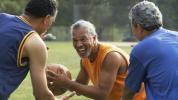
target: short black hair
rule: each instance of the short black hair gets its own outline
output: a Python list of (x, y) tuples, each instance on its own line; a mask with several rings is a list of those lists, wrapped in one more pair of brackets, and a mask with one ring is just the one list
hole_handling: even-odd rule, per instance
[(27, 4), (25, 8), (25, 14), (29, 16), (36, 17), (36, 18), (45, 17), (47, 15), (49, 15), (54, 16), (57, 10), (58, 5), (56, 0), (29, 0), (29, 2)]

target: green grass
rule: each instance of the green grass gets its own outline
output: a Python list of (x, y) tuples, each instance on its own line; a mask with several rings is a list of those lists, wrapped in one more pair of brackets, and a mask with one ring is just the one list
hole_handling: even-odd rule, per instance
[[(65, 65), (71, 72), (73, 80), (74, 79), (75, 79), (78, 73), (80, 67), (79, 66), (79, 62), (80, 58), (79, 57), (75, 51), (73, 47), (71, 42), (46, 42), (47, 46), (50, 48), (48, 52), (48, 63), (59, 63)], [(17, 89), (10, 97), (9, 100), (35, 100), (32, 94), (32, 90), (30, 78), (29, 73), (28, 75), (22, 83)], [(75, 96), (70, 99), (72, 100), (90, 100), (90, 99), (83, 96)], [(124, 50), (129, 53), (130, 51), (130, 47), (124, 47), (126, 46), (122, 47), (120, 47)]]

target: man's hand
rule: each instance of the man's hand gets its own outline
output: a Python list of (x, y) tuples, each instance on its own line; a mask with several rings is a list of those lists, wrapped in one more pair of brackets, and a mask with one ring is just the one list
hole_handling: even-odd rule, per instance
[(63, 73), (58, 74), (60, 73), (55, 73), (49, 70), (46, 70), (47, 79), (48, 81), (47, 80), (49, 88), (52, 90), (55, 89), (53, 88), (58, 89), (65, 88), (65, 86), (67, 82), (67, 81), (71, 80)]

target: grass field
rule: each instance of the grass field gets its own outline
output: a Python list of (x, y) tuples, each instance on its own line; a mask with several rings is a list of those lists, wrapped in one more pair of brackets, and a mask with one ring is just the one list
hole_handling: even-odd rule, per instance
[[(50, 48), (48, 52), (49, 52), (48, 63), (60, 63), (65, 65), (71, 71), (72, 77), (74, 80), (76, 77), (80, 67), (79, 66), (79, 57), (73, 48), (71, 42), (46, 42), (47, 46)], [(32, 90), (30, 78), (29, 74), (26, 78), (14, 93), (10, 96), (9, 100), (35, 100), (32, 94)], [(83, 96), (75, 96), (70, 99), (72, 100), (90, 100), (90, 99)], [(122, 49), (129, 53), (131, 48), (130, 46), (121, 46)], [(118, 45), (119, 47), (119, 44)]]

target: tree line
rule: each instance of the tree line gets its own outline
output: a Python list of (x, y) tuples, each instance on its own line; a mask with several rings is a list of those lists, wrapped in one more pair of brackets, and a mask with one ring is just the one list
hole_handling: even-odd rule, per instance
[[(131, 7), (136, 3), (143, 0), (58, 0), (59, 2), (59, 13), (55, 22), (54, 27), (58, 27), (50, 30), (56, 33), (60, 32), (64, 34), (65, 38), (68, 31), (69, 33), (69, 28), (71, 24), (75, 22), (76, 20), (83, 19), (91, 21), (96, 27), (98, 35), (99, 33), (99, 38), (102, 40), (110, 40), (112, 41), (119, 40), (126, 36), (130, 35), (130, 26), (128, 18), (128, 14)], [(178, 11), (178, 0), (148, 0), (154, 2), (160, 9), (163, 15), (164, 28), (165, 27), (174, 30), (178, 30), (178, 17), (178, 13), (175, 12)], [(7, 12), (9, 13), (18, 15), (22, 13), (24, 7), (28, 0), (1, 0), (0, 5), (0, 12)], [(62, 32), (56, 29), (59, 27), (62, 27)]]

